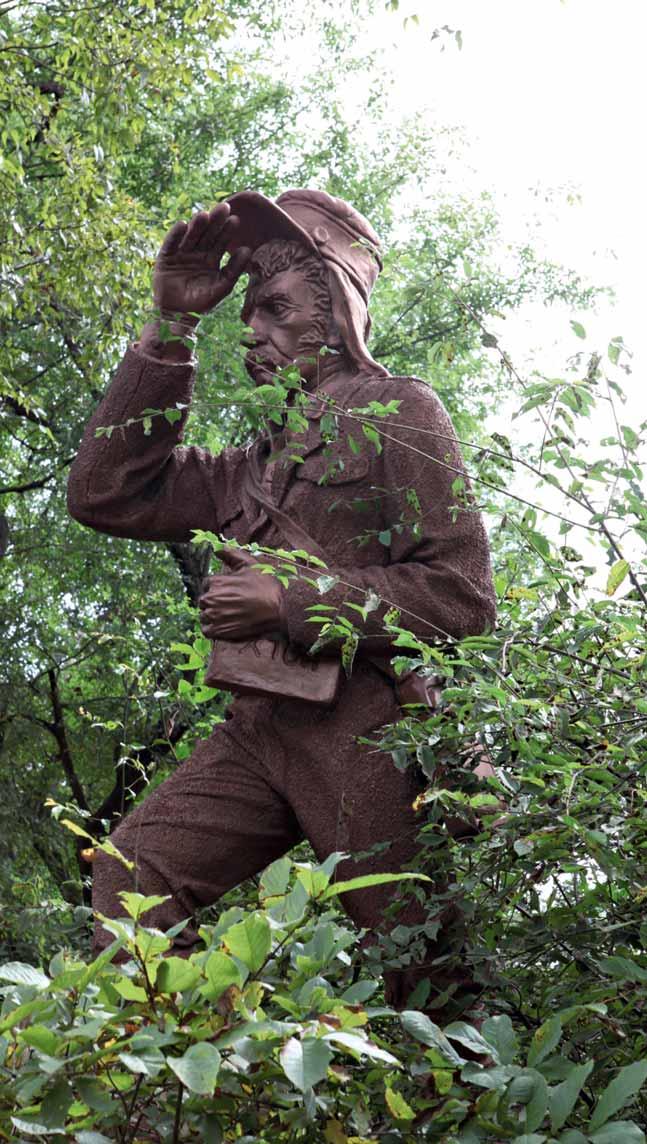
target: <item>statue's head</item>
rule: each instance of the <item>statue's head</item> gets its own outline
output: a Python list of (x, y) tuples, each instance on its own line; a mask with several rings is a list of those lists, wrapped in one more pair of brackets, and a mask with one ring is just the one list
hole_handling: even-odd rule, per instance
[(323, 345), (338, 351), (356, 371), (388, 372), (373, 360), (365, 343), (370, 329), (368, 298), (381, 266), (378, 237), (365, 218), (346, 203), (323, 192), (306, 189), (286, 192), (276, 203), (254, 192), (241, 192), (228, 199), (232, 213), (240, 220), (231, 252), (243, 245), (253, 249), (249, 267), (249, 282), (241, 319), (253, 330), (252, 348), (247, 357), (248, 369), (260, 381), (265, 368), (298, 361), (306, 381), (316, 376), (317, 366), (303, 360), (316, 358)]
[(251, 330), (246, 364), (249, 372), (257, 381), (268, 380), (267, 372), (296, 361), (305, 380), (310, 382), (316, 376), (317, 360), (323, 345), (335, 349), (338, 353), (345, 354), (343, 339), (333, 319), (327, 269), (301, 242), (285, 239), (273, 239), (256, 249), (248, 266), (249, 280), (241, 318)]

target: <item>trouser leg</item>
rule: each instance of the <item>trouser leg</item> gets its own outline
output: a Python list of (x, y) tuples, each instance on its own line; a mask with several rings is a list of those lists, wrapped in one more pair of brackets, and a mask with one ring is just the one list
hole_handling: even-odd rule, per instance
[[(389, 755), (356, 740), (374, 738), (381, 727), (402, 717), (391, 683), (369, 665), (359, 661), (333, 710), (304, 712), (302, 704), (286, 702), (275, 707), (272, 720), (285, 757), (284, 788), (303, 829), (321, 860), (333, 850), (350, 852), (354, 857), (339, 864), (335, 876), (337, 881), (365, 874), (407, 870), (420, 850), (418, 834), (422, 821), (411, 805), (426, 783), (415, 767), (400, 772)], [(421, 884), (403, 882), (355, 891), (342, 896), (339, 900), (356, 923), (369, 931), (363, 943), (368, 950), (382, 935), (391, 953), (413, 958), (409, 966), (384, 973), (387, 1001), (398, 1007), (405, 1007), (410, 993), (422, 978), (431, 980), (430, 1004), (450, 990), (458, 999), (474, 994), (473, 978), (460, 957), (465, 944), (464, 919), (455, 895), (447, 895), (433, 916)], [(405, 945), (395, 948), (391, 937), (396, 926), (419, 927), (431, 923), (427, 936), (421, 932), (413, 952)], [(424, 872), (434, 880), (433, 893), (441, 895), (448, 880), (445, 857), (436, 860), (429, 851)], [(443, 1019), (452, 1013), (451, 1005), (442, 1012)]]
[[(144, 915), (144, 924), (166, 930), (186, 919), (190, 924), (174, 939), (173, 954), (188, 955), (198, 938), (192, 919), (197, 908), (212, 904), (226, 891), (261, 870), (302, 838), (298, 823), (286, 799), (270, 783), (266, 770), (240, 743), (231, 741), (225, 722), (206, 740), (199, 744), (191, 757), (124, 819), (110, 839), (122, 854), (136, 865), (131, 873), (116, 859), (99, 852), (93, 874), (93, 905), (95, 912), (113, 918), (125, 915), (119, 891), (136, 889), (145, 894), (171, 895), (168, 901)], [(97, 952), (114, 939), (97, 921), (94, 944)]]

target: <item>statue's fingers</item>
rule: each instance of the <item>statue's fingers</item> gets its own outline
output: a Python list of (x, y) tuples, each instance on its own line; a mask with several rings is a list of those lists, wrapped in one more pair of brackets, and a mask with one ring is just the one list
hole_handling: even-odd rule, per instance
[(209, 251), (210, 262), (213, 258), (213, 265), (219, 265), (223, 255), (228, 248), (232, 240), (240, 225), (239, 217), (234, 215), (229, 217), (214, 239)]
[(178, 249), (187, 229), (187, 223), (179, 219), (170, 229), (167, 233), (163, 241), (159, 252), (164, 255), (174, 254)]
[(179, 249), (183, 253), (195, 250), (199, 245), (202, 237), (209, 224), (209, 215), (203, 211), (199, 211), (189, 221), (186, 232), (181, 242)]
[(246, 247), (241, 247), (230, 257), (222, 272), (230, 281), (235, 282), (244, 272), (250, 260), (252, 252), (250, 248)]
[(230, 216), (231, 209), (228, 203), (224, 202), (218, 204), (208, 212), (208, 223), (201, 238), (200, 245), (200, 249), (205, 250), (209, 250), (213, 247)]

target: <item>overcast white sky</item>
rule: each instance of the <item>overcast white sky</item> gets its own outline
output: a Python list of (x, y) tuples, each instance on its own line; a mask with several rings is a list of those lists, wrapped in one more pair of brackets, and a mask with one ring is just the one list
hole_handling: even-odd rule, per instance
[[(550, 257), (581, 272), (598, 285), (611, 285), (617, 291), (615, 304), (600, 306), (598, 316), (579, 315), (587, 331), (586, 348), (605, 348), (611, 336), (622, 335), (635, 354), (630, 406), (633, 417), (647, 418), (644, 375), (647, 362), (644, 328), (647, 185), (645, 154), (647, 4), (640, 0), (452, 0), (401, 0), (399, 12), (380, 14), (370, 30), (371, 41), (388, 49), (389, 62), (397, 78), (394, 104), (414, 110), (440, 126), (461, 125), (466, 139), (465, 156), (448, 165), (448, 178), (460, 188), (467, 180), (477, 189), (492, 189), (507, 232), (512, 238), (528, 235), (528, 219), (539, 217), (542, 226), (532, 241)], [(539, 369), (563, 368), (565, 356), (583, 347), (570, 330), (569, 315), (531, 309), (506, 323), (504, 338), (514, 354), (530, 355)], [(462, 50), (448, 37), (431, 42), (431, 31), (444, 24), (462, 31)], [(552, 203), (546, 203), (542, 189), (558, 189)], [(417, 14), (420, 24), (403, 27), (404, 18)]]

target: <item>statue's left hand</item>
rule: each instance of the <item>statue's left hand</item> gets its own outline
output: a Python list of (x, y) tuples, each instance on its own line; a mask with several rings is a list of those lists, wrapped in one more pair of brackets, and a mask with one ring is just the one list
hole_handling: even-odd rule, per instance
[(277, 632), (281, 629), (281, 605), (284, 589), (274, 576), (256, 571), (253, 566), (258, 563), (258, 559), (245, 552), (225, 548), (218, 555), (232, 571), (208, 577), (208, 586), (199, 601), (200, 623), (203, 634), (210, 639), (242, 640)]

